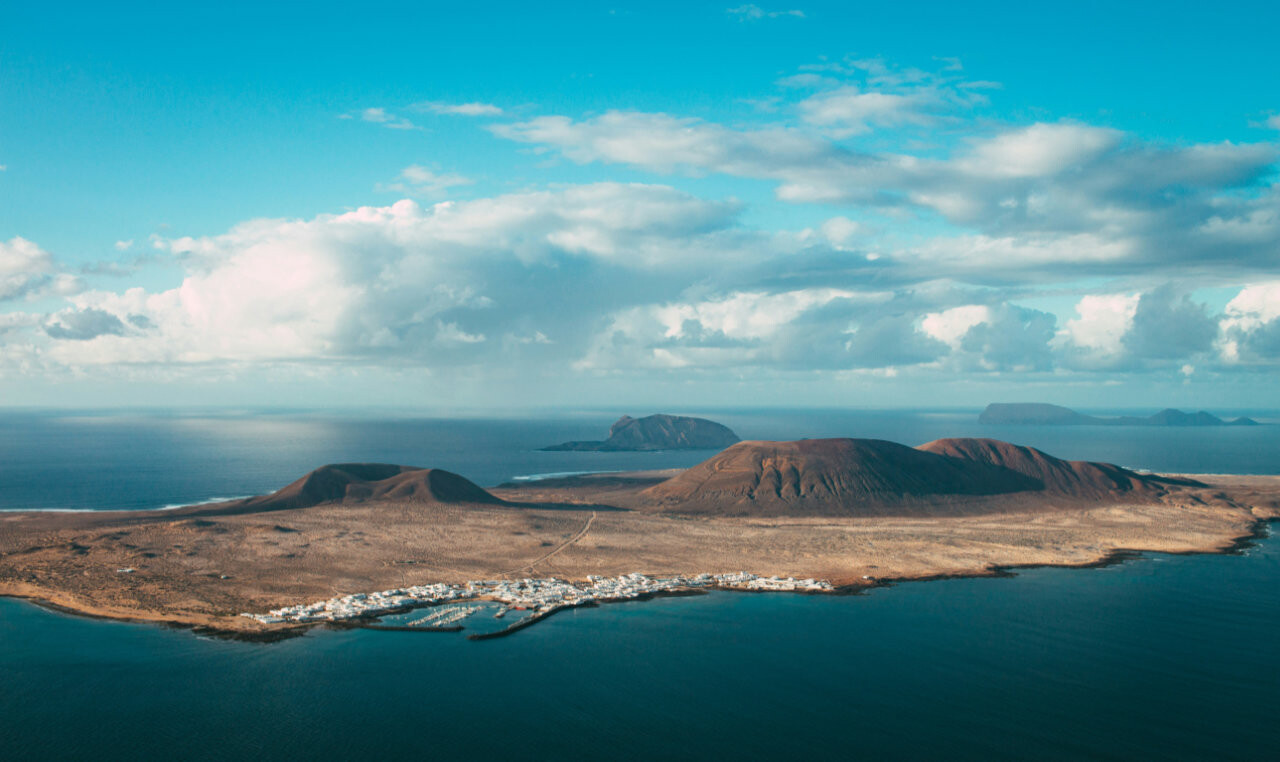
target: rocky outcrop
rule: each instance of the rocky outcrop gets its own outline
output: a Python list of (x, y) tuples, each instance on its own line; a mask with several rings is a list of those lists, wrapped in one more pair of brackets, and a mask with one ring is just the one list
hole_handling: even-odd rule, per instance
[(543, 448), (548, 451), (634, 451), (722, 449), (740, 441), (735, 433), (721, 424), (702, 418), (657, 414), (637, 419), (625, 415), (612, 425), (608, 439), (601, 441), (575, 441)]

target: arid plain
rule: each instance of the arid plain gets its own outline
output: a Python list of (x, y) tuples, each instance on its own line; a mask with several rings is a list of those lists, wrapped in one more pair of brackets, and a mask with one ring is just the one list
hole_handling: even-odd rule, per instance
[[(699, 467), (752, 483), (745, 494), (730, 484), (733, 501), (674, 500), (670, 493), (695, 470), (580, 477), (471, 492), (472, 485), (447, 472), (405, 469), (393, 479), (338, 484), (340, 498), (299, 501), (298, 494), (317, 481), (313, 473), (270, 498), (164, 511), (0, 514), (0, 595), (24, 597), (87, 615), (167, 623), (248, 636), (273, 629), (238, 615), (350, 593), (437, 582), (533, 577), (578, 578), (635, 572), (668, 575), (746, 571), (756, 574), (821, 578), (851, 591), (891, 581), (1002, 573), (1005, 568), (1035, 565), (1091, 565), (1112, 560), (1125, 551), (1218, 552), (1231, 549), (1280, 514), (1280, 477), (1210, 476), (1162, 480), (1157, 488), (1105, 493), (1011, 487), (993, 494), (908, 495), (824, 493), (816, 487), (851, 469), (899, 475), (904, 465), (837, 448), (814, 460), (812, 446), (801, 445), (799, 460), (779, 460), (778, 444), (744, 442)], [(788, 510), (741, 510), (742, 506), (770, 505), (765, 496)], [(871, 490), (865, 478), (852, 486)], [(738, 473), (744, 453), (751, 462)]]

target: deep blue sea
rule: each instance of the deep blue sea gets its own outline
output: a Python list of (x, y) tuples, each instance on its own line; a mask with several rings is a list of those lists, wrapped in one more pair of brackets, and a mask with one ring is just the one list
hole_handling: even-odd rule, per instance
[[(253, 644), (197, 637), (185, 631), (83, 619), (0, 598), (0, 759), (276, 758), (579, 759), (1274, 759), (1280, 694), (1280, 542), (1267, 538), (1238, 556), (1153, 556), (1097, 570), (1034, 569), (1012, 578), (911, 583), (846, 597), (717, 593), (563, 612), (508, 638), (474, 643), (454, 634), (319, 630), (279, 644)], [(541, 445), (603, 435), (617, 412), (508, 420), (377, 419), (313, 415), (0, 414), (0, 509), (112, 509), (153, 507), (268, 491), (327, 461), (385, 461), (449, 468), (485, 485), (536, 474), (692, 465), (707, 453), (606, 454), (536, 452)], [(1053, 454), (1165, 471), (1280, 474), (1280, 426), (1210, 429), (984, 427), (975, 423), (976, 412), (708, 411), (747, 438), (861, 436), (918, 444), (942, 436), (991, 436), (1040, 447)]]

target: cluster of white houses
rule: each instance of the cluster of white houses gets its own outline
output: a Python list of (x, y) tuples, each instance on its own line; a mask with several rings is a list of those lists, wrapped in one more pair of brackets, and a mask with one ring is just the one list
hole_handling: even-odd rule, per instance
[(348, 595), (308, 604), (301, 604), (273, 610), (266, 614), (245, 613), (241, 615), (266, 624), (324, 622), (367, 618), (418, 607), (463, 600), (492, 600), (504, 603), (511, 609), (527, 609), (538, 615), (559, 608), (639, 598), (645, 596), (703, 588), (803, 592), (829, 592), (834, 589), (830, 583), (820, 580), (771, 577), (762, 577), (744, 572), (723, 574), (701, 574), (696, 576), (652, 577), (636, 573), (614, 577), (589, 576), (583, 584), (552, 578), (474, 581), (458, 585), (439, 583)]

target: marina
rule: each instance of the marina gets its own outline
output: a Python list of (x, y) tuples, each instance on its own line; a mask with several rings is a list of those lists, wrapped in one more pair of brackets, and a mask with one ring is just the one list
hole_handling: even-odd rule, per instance
[(507, 635), (563, 609), (666, 595), (690, 594), (712, 589), (771, 592), (834, 593), (834, 588), (828, 581), (775, 576), (765, 577), (741, 571), (729, 573), (690, 576), (656, 577), (635, 573), (613, 577), (590, 575), (582, 583), (553, 578), (524, 578), (517, 580), (484, 580), (455, 585), (440, 583), (405, 587), (369, 593), (350, 594), (312, 603), (279, 608), (264, 614), (242, 613), (246, 617), (267, 625), (353, 622), (373, 619), (427, 607), (439, 607), (424, 616), (395, 626), (378, 625), (376, 629), (435, 631), (461, 631), (461, 623), (484, 608), (479, 605), (445, 606), (460, 601), (491, 601), (504, 604), (492, 617), (500, 620), (512, 611), (527, 613), (503, 629), (470, 635), (473, 640)]

